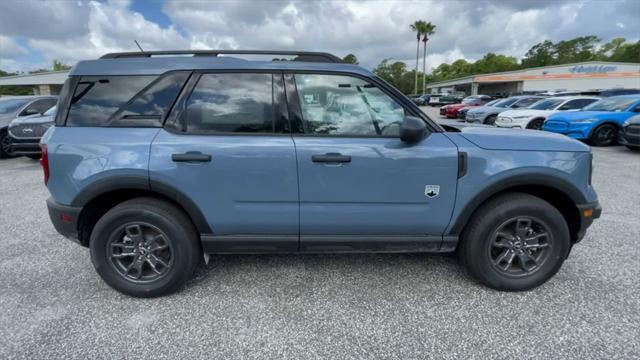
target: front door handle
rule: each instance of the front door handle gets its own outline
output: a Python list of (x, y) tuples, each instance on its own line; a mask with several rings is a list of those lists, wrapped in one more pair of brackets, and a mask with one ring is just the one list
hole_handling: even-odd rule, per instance
[(350, 163), (351, 161), (351, 156), (345, 155), (343, 155), (339, 153), (326, 153), (328, 154), (318, 155), (312, 155), (312, 161), (316, 163)]
[(172, 161), (177, 162), (210, 162), (212, 157), (208, 154), (204, 154), (200, 152), (187, 152), (180, 154), (172, 154)]

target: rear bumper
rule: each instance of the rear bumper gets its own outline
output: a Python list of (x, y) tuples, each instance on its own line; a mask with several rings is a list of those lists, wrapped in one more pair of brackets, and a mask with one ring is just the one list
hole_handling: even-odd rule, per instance
[(580, 213), (580, 224), (575, 241), (576, 243), (582, 240), (584, 237), (588, 228), (592, 225), (593, 221), (601, 216), (602, 208), (600, 204), (596, 200), (596, 202), (578, 205), (577, 206)]
[(75, 242), (80, 244), (78, 237), (78, 218), (82, 210), (82, 207), (73, 207), (56, 203), (52, 198), (48, 198), (46, 202), (50, 218), (53, 225), (57, 232)]

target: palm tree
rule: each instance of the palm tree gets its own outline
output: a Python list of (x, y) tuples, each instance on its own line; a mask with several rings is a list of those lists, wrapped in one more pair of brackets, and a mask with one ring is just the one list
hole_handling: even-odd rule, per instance
[(423, 69), (422, 94), (426, 93), (426, 46), (430, 36), (434, 35), (436, 26), (429, 22), (423, 24), (421, 31), (423, 36), (422, 40), (424, 44), (423, 55)]
[(421, 31), (425, 24), (425, 22), (421, 20), (417, 20), (412, 24), (410, 26), (411, 30), (415, 32), (416, 32), (417, 43), (416, 58), (415, 74), (414, 87), (414, 94), (417, 94), (418, 76), (419, 49), (420, 45), (420, 41), (422, 33)]

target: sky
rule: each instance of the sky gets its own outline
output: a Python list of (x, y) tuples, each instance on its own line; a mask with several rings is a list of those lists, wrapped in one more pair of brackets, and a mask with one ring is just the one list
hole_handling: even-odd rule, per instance
[(530, 47), (545, 40), (558, 41), (586, 35), (596, 35), (606, 41), (619, 36), (636, 41), (640, 36), (640, 0), (509, 0), (339, 1), (268, 1), (113, 0), (97, 1), (71, 0), (0, 0), (0, 69), (6, 71), (27, 71), (39, 68), (50, 68), (54, 58), (71, 65), (79, 60), (96, 58), (105, 53), (120, 51), (136, 51), (135, 38), (145, 50), (189, 49), (249, 49), (327, 51), (342, 57), (353, 52), (363, 66), (372, 70), (384, 58), (402, 61), (414, 66), (416, 46), (415, 37), (408, 26), (416, 20), (429, 21), (436, 25), (436, 33), (427, 45), (427, 66), (430, 70), (442, 63), (459, 59), (476, 60), (489, 52), (504, 54), (521, 58)]

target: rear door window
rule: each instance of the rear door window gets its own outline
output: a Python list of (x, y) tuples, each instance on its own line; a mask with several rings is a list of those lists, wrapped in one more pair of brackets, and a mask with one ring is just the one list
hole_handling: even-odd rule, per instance
[(186, 132), (242, 133), (263, 133), (274, 132), (274, 110), (272, 74), (262, 73), (222, 73), (216, 74), (206, 73), (201, 76), (186, 103)]

